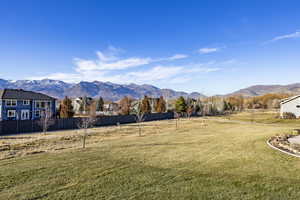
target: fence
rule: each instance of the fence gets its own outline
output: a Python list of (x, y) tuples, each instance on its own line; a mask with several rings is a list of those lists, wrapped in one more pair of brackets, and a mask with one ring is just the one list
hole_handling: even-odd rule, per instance
[[(38, 132), (42, 132), (42, 127), (39, 125), (38, 120), (11, 120), (7, 121), (0, 121), (0, 135), (5, 135), (23, 133)], [(119, 116), (104, 116), (96, 118), (95, 127), (104, 126), (116, 125), (117, 123), (122, 124), (133, 123), (137, 121), (135, 115), (121, 115)], [(54, 124), (49, 127), (49, 131), (61, 130), (72, 129), (78, 129), (78, 124), (82, 118), (69, 118), (67, 119), (56, 119)], [(173, 119), (175, 115), (171, 112), (166, 113), (156, 113), (148, 114), (144, 116), (144, 121), (153, 121), (158, 120)]]

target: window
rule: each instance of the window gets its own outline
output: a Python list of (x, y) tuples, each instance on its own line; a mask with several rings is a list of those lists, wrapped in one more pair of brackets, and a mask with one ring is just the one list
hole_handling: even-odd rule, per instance
[(16, 106), (17, 104), (17, 100), (6, 100), (6, 106)]
[(10, 118), (17, 116), (16, 115), (16, 111), (14, 110), (8, 110), (7, 113), (7, 117)]
[(28, 120), (30, 116), (29, 113), (31, 111), (27, 110), (21, 110), (21, 120)]
[(23, 105), (30, 105), (30, 100), (23, 100)]
[(36, 101), (35, 106), (36, 104), (36, 108), (43, 108), (50, 107), (50, 102), (44, 101)]
[(35, 111), (35, 117), (38, 117), (36, 118), (40, 117), (41, 114), (39, 110)]
[(35, 103), (36, 108), (41, 108), (41, 102), (37, 101)]

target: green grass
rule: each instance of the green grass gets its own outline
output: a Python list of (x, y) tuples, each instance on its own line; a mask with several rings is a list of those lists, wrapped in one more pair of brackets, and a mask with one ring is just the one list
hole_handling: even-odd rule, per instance
[[(300, 125), (300, 120), (298, 119), (282, 119), (279, 117), (279, 113), (274, 111), (263, 111), (265, 112), (257, 111), (247, 111), (249, 112), (245, 112), (228, 115), (226, 118), (232, 120), (237, 120), (250, 122), (261, 123), (269, 124), (292, 125)], [(220, 117), (223, 118), (225, 117)]]
[(274, 150), (266, 145), (266, 141), (270, 136), (292, 130), (293, 126), (266, 126), (262, 124), (242, 124), (235, 122), (219, 122), (209, 121), (207, 128), (201, 128), (201, 119), (180, 121), (180, 129), (176, 131), (168, 121), (160, 122), (160, 129), (158, 134), (147, 134), (142, 137), (137, 136), (120, 138), (101, 142), (85, 149), (73, 149), (56, 153), (45, 153), (9, 159), (0, 161), (0, 199), (101, 199), (238, 199), (300, 199), (300, 159), (289, 156)]

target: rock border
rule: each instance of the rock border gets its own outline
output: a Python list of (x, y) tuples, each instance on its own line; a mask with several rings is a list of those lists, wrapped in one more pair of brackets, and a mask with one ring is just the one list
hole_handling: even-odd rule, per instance
[(269, 140), (266, 141), (268, 142), (266, 142), (268, 146), (270, 146), (272, 148), (281, 152), (289, 155), (292, 156), (300, 158), (300, 155), (298, 155), (294, 153), (292, 153), (286, 150), (281, 149), (277, 147), (276, 147), (270, 143), (271, 138), (270, 140), (269, 138)]

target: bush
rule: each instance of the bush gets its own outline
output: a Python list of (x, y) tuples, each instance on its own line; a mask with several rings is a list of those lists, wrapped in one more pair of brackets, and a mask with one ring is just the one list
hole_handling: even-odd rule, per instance
[(294, 113), (288, 112), (284, 112), (282, 117), (284, 118), (282, 119), (296, 119), (296, 117)]

